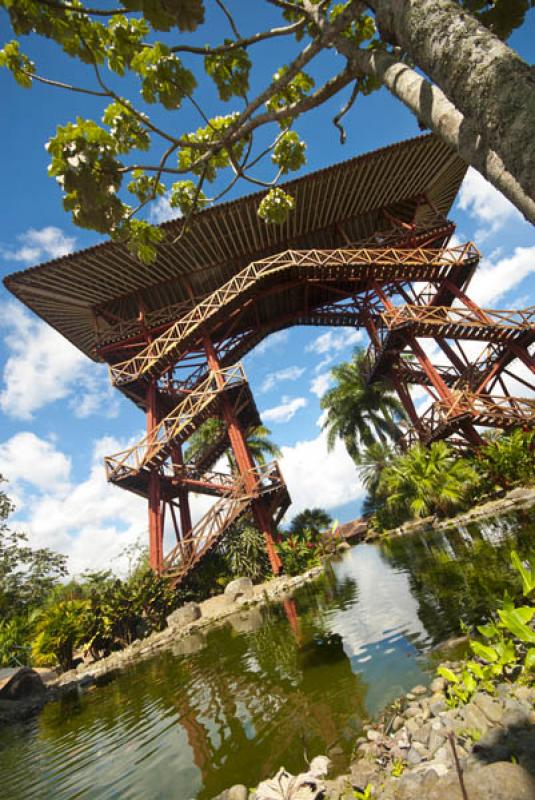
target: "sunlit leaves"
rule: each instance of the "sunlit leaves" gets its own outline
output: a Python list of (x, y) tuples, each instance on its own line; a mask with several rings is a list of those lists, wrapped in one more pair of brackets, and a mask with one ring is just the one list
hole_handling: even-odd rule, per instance
[(170, 206), (179, 210), (184, 216), (192, 211), (197, 210), (206, 203), (206, 197), (203, 192), (198, 190), (192, 180), (185, 180), (176, 182), (172, 185), (169, 200)]
[[(307, 96), (314, 87), (315, 83), (313, 78), (304, 72), (300, 71), (286, 85), (275, 91), (265, 105), (269, 111), (275, 112), (283, 110), (295, 104)], [(287, 67), (282, 67), (273, 77), (275, 82), (281, 80), (287, 72)], [(286, 117), (278, 121), (282, 128), (287, 127), (291, 121), (291, 117)]]
[(258, 210), (258, 216), (267, 223), (281, 224), (286, 220), (288, 215), (293, 209), (295, 205), (295, 200), (291, 195), (285, 192), (279, 187), (275, 187), (270, 190), (260, 203)]
[(125, 243), (131, 254), (143, 263), (148, 264), (154, 261), (157, 249), (157, 245), (161, 243), (165, 236), (164, 231), (160, 228), (152, 225), (144, 220), (132, 218), (122, 221), (112, 232), (112, 238), (117, 241)]
[(103, 122), (109, 126), (110, 132), (114, 139), (117, 153), (125, 153), (135, 148), (141, 150), (148, 150), (150, 143), (150, 138), (148, 133), (139, 120), (127, 107), (118, 102), (114, 102), (107, 107), (103, 116)]
[(204, 22), (204, 5), (203, 0), (123, 0), (122, 4), (127, 10), (141, 11), (155, 30), (167, 31), (174, 27), (178, 27), (182, 31), (193, 31)]
[(197, 84), (193, 73), (182, 65), (181, 60), (170, 52), (169, 48), (161, 43), (155, 43), (152, 47), (141, 48), (132, 59), (130, 66), (140, 76), (142, 84), (141, 92), (144, 99), (147, 103), (160, 103), (167, 109), (175, 109), (179, 108), (184, 98), (193, 92)]
[[(232, 96), (244, 97), (249, 89), (249, 74), (251, 66), (251, 61), (247, 52), (244, 48), (235, 48), (224, 52), (206, 55), (204, 62), (206, 72), (214, 81), (217, 87), (220, 98), (225, 101), (229, 100)], [(231, 40), (225, 39), (223, 44), (230, 44)]]
[(31, 73), (35, 72), (35, 66), (26, 55), (20, 52), (19, 43), (15, 40), (7, 43), (0, 52), (0, 67), (4, 67), (10, 70), (18, 84), (24, 88), (30, 88), (32, 84)]
[(115, 15), (110, 20), (108, 26), (108, 46), (106, 52), (109, 68), (120, 75), (124, 75), (126, 70), (130, 67), (131, 62), (148, 33), (150, 29), (145, 19), (128, 18), (123, 15)]
[(224, 140), (226, 134), (238, 117), (237, 113), (212, 118), (206, 127), (200, 128), (195, 132), (187, 134), (182, 137), (198, 147), (183, 147), (179, 153), (178, 161), (180, 169), (189, 170), (196, 175), (204, 175), (205, 179), (211, 182), (216, 178), (217, 170), (227, 167), (231, 164), (231, 154), (234, 162), (240, 159), (246, 141), (241, 140), (233, 144), (231, 150), (223, 146), (214, 149), (209, 157), (199, 163), (199, 159), (210, 145)]
[(51, 160), (49, 174), (56, 177), (64, 192), (64, 208), (72, 213), (73, 221), (80, 226), (94, 229), (103, 233), (109, 233), (123, 216), (124, 210), (123, 204), (116, 196), (122, 181), (120, 170), (121, 165), (116, 158), (117, 144), (114, 136), (91, 120), (77, 118), (76, 123), (70, 123), (63, 127), (58, 127), (56, 134), (47, 145)]
[[(375, 36), (377, 31), (374, 18), (366, 14), (362, 14), (355, 19), (354, 17), (343, 32), (342, 30), (342, 35), (349, 39), (356, 45), (360, 45), (370, 40)], [(349, 1), (345, 3), (338, 3), (333, 6), (330, 13), (330, 18), (332, 22), (339, 17), (346, 9), (349, 5)]]
[(152, 199), (164, 194), (165, 190), (165, 186), (155, 177), (149, 176), (142, 170), (134, 170), (132, 173), (132, 179), (128, 185), (128, 191), (136, 196), (140, 203), (145, 203)]
[(273, 162), (281, 168), (282, 175), (292, 171), (296, 171), (302, 167), (306, 162), (306, 158), (305, 154), (306, 148), (306, 143), (300, 139), (298, 134), (294, 131), (288, 131), (280, 136), (275, 146), (271, 157)]
[(511, 560), (514, 567), (520, 576), (523, 584), (523, 594), (526, 596), (532, 593), (535, 589), (535, 563), (528, 564), (526, 567), (521, 560), (517, 552), (513, 550), (511, 554)]

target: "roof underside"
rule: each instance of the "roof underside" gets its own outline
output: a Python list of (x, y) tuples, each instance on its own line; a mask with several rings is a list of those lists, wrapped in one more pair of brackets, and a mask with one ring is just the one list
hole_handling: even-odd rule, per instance
[[(255, 213), (263, 193), (253, 194), (206, 210), (197, 215), (189, 229), (175, 241), (183, 225), (179, 219), (161, 225), (167, 235), (166, 242), (160, 246), (155, 263), (147, 266), (132, 258), (122, 246), (108, 242), (5, 277), (5, 286), (19, 299), (90, 357), (95, 358), (95, 317), (103, 314), (110, 318), (129, 320), (136, 318), (142, 306), (148, 313), (211, 292), (250, 262), (287, 249), (334, 248), (369, 237), (373, 232), (390, 226), (383, 209), (402, 219), (412, 220), (419, 197), (425, 194), (437, 211), (446, 216), (454, 200), (466, 170), (466, 164), (446, 145), (433, 135), (426, 135), (375, 151), (286, 183), (284, 188), (295, 196), (296, 207), (283, 225), (266, 225)], [(419, 206), (416, 222), (422, 222), (434, 213), (428, 206)]]

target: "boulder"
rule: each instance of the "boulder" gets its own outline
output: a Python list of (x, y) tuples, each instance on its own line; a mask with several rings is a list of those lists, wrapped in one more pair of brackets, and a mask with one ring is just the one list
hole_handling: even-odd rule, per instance
[(248, 800), (248, 790), (246, 786), (241, 784), (232, 786), (227, 792), (227, 800)]
[(197, 620), (201, 617), (201, 610), (199, 605), (193, 602), (190, 602), (179, 608), (170, 614), (167, 618), (167, 623), (169, 627), (183, 627)]
[(238, 578), (230, 582), (225, 589), (225, 595), (233, 597), (234, 600), (241, 596), (247, 597), (253, 595), (253, 584), (251, 579), (246, 577)]
[[(485, 766), (476, 768), (464, 774), (464, 781), (468, 797), (480, 800), (533, 800), (535, 796), (535, 779), (521, 766), (507, 762), (497, 762)], [(438, 779), (426, 794), (426, 800), (464, 800), (457, 774), (451, 771), (448, 775)]]
[(46, 689), (40, 676), (37, 672), (30, 668), (26, 667), (22, 667), (15, 672), (3, 685), (0, 689), (0, 700), (11, 701), (15, 701), (24, 700), (30, 698), (41, 697), (45, 694)]

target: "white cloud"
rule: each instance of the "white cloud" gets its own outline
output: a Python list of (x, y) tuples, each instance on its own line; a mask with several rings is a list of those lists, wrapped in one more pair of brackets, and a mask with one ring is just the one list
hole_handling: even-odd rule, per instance
[(288, 397), (282, 397), (282, 404), (266, 410), (261, 413), (261, 417), (267, 422), (280, 423), (284, 423), (289, 421), (294, 417), (298, 410), (306, 406), (307, 402), (306, 398), (302, 397), (291, 399)]
[(53, 489), (60, 492), (65, 490), (68, 485), (71, 467), (71, 461), (69, 457), (57, 450), (52, 442), (40, 438), (31, 432), (19, 432), (6, 442), (0, 444), (0, 473), (13, 484), (27, 484), (34, 488), (41, 489)]
[(101, 410), (107, 416), (117, 415), (119, 397), (108, 382), (104, 365), (96, 365), (51, 327), (27, 313), (19, 304), (8, 302), (1, 307), (0, 326), (6, 330), (4, 341), (9, 353), (3, 372), (3, 385), (0, 394), (0, 408), (7, 414), (17, 419), (30, 420), (36, 410), (52, 402), (70, 397), (74, 413), (81, 418)]
[(481, 306), (491, 307), (504, 295), (516, 286), (529, 275), (535, 273), (535, 245), (530, 247), (517, 247), (511, 255), (494, 262), (489, 259), (482, 260), (469, 286), (468, 295)]
[(76, 238), (67, 235), (59, 228), (52, 226), (48, 226), (38, 230), (31, 228), (24, 233), (17, 236), (17, 240), (20, 244), (16, 249), (0, 246), (0, 253), (5, 259), (29, 263), (36, 263), (43, 260), (54, 259), (67, 254), (74, 250)]
[(263, 393), (269, 391), (283, 381), (294, 381), (300, 378), (305, 371), (304, 367), (292, 366), (268, 374), (262, 383), (259, 391)]
[(310, 384), (310, 388), (311, 392), (319, 398), (323, 396), (331, 384), (332, 380), (330, 372), (325, 372), (327, 373), (322, 373), (313, 378)]
[(482, 241), (497, 232), (512, 220), (522, 221), (522, 217), (519, 211), (512, 205), (508, 199), (495, 188), (478, 172), (471, 167), (467, 173), (460, 190), (458, 201), (458, 205), (461, 210), (465, 211), (483, 227), (475, 233), (475, 241)]
[(316, 438), (299, 442), (292, 447), (283, 446), (280, 465), (292, 499), (292, 505), (288, 516), (293, 516), (308, 507), (321, 507), (329, 509), (361, 499), (365, 494), (364, 489), (359, 480), (355, 465), (341, 442), (337, 441), (333, 450), (328, 452), (325, 432)]
[(255, 353), (262, 355), (268, 350), (278, 346), (287, 342), (289, 335), (289, 330), (280, 330), (268, 336), (259, 343), (255, 349)]
[(180, 211), (176, 208), (172, 208), (169, 202), (169, 195), (165, 195), (157, 198), (150, 207), (149, 218), (151, 223), (158, 224), (180, 218), (182, 215)]
[(331, 330), (318, 336), (315, 340), (306, 346), (306, 351), (316, 353), (322, 355), (333, 352), (339, 352), (348, 347), (354, 345), (363, 340), (364, 336), (362, 331), (349, 328), (343, 329)]

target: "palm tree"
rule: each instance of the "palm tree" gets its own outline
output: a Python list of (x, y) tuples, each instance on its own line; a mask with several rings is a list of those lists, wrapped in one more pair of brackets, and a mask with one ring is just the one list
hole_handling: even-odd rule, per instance
[(358, 465), (363, 449), (378, 441), (384, 444), (400, 437), (399, 420), (405, 416), (403, 406), (388, 387), (380, 382), (369, 384), (365, 372), (365, 352), (361, 349), (356, 349), (350, 362), (341, 363), (330, 371), (337, 384), (322, 397), (321, 405), (327, 412), (327, 417), (323, 427), (327, 432), (328, 449), (332, 449), (338, 437), (343, 441), (349, 454)]
[(307, 508), (295, 516), (290, 523), (289, 529), (291, 533), (298, 533), (306, 529), (308, 529), (316, 534), (328, 528), (333, 523), (333, 519), (325, 510), (318, 508)]
[(386, 498), (386, 508), (402, 521), (408, 518), (423, 517), (433, 513), (447, 514), (463, 506), (479, 479), (476, 470), (465, 458), (459, 458), (444, 441), (434, 442), (429, 448), (418, 445), (402, 455), (398, 456), (383, 470), (377, 492)]
[[(218, 418), (209, 418), (193, 434), (189, 440), (189, 444), (184, 457), (186, 462), (191, 461), (203, 451), (221, 439), (226, 430), (224, 422)], [(269, 438), (271, 431), (262, 424), (248, 430), (246, 434), (246, 440), (253, 459), (258, 465), (263, 466), (270, 460), (281, 457), (280, 448)], [(235, 460), (231, 448), (227, 448), (226, 454), (231, 471), (235, 471), (236, 467)]]
[(367, 446), (359, 458), (359, 463), (357, 468), (362, 482), (367, 492), (367, 494), (364, 500), (362, 512), (364, 517), (368, 517), (375, 511), (381, 503), (381, 499), (379, 495), (378, 490), (382, 474), (386, 467), (389, 466), (396, 454), (394, 447), (390, 443), (374, 442)]

